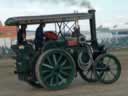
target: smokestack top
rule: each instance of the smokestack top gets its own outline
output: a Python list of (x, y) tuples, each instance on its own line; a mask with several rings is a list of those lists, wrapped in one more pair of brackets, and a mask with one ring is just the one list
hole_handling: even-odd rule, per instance
[(89, 8), (88, 13), (95, 13), (97, 11), (94, 9), (90, 9)]

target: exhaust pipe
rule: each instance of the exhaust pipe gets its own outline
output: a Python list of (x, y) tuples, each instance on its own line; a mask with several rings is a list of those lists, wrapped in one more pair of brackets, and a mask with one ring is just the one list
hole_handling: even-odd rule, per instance
[(96, 10), (92, 9), (91, 9), (87, 12), (92, 15), (92, 18), (90, 20), (90, 28), (91, 34), (92, 46), (97, 46), (97, 42), (96, 29), (96, 23), (95, 14)]

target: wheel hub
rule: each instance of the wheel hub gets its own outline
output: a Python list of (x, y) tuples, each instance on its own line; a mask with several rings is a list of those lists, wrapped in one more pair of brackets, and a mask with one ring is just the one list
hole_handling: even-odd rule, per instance
[(57, 65), (54, 69), (55, 74), (56, 73), (59, 73), (60, 71), (60, 67), (58, 66)]

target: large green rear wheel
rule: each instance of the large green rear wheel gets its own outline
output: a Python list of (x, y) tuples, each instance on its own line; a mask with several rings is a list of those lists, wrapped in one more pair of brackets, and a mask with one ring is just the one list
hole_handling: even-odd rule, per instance
[(61, 49), (51, 49), (47, 51), (42, 54), (39, 59), (36, 65), (36, 74), (37, 78), (41, 85), (48, 89), (53, 90), (57, 90), (65, 88), (65, 87), (69, 86), (74, 78), (74, 77), (76, 70), (74, 61), (71, 55), (65, 51)]
[(105, 55), (101, 55), (98, 57), (97, 58), (95, 64), (96, 62), (96, 73), (97, 77), (101, 82), (105, 84), (109, 84), (113, 83), (119, 79), (121, 72), (121, 65), (118, 59), (114, 56), (110, 54), (103, 54)]

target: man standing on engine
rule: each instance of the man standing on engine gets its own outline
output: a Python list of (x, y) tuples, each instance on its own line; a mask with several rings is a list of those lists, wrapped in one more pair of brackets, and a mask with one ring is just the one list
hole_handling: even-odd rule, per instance
[(41, 48), (43, 45), (43, 37), (44, 39), (43, 28), (45, 27), (45, 23), (41, 23), (37, 29), (36, 28), (35, 41), (35, 45), (36, 51), (40, 49), (41, 49)]
[(27, 25), (21, 25), (21, 27), (18, 32), (17, 37), (17, 41), (18, 45), (22, 45), (26, 43), (26, 31)]

